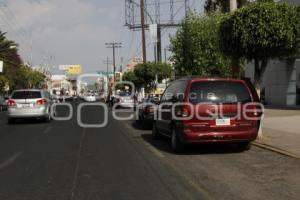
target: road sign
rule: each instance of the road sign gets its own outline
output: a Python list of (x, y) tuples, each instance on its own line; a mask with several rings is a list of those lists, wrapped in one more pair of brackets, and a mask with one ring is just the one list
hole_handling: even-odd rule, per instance
[(113, 76), (113, 72), (99, 71), (97, 71), (97, 74), (105, 76), (109, 75), (107, 76)]

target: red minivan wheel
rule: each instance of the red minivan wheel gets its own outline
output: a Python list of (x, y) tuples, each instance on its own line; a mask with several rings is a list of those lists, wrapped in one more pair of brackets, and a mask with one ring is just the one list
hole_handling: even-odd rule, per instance
[(172, 130), (171, 141), (171, 147), (173, 152), (177, 153), (181, 153), (184, 149), (184, 145), (179, 139), (176, 133), (175, 129)]
[(157, 123), (153, 122), (152, 131), (152, 135), (153, 139), (159, 139), (160, 137), (160, 135), (157, 129), (156, 124)]
[(236, 144), (238, 145), (238, 149), (241, 151), (247, 151), (251, 149), (251, 147), (252, 143), (250, 142), (243, 142)]

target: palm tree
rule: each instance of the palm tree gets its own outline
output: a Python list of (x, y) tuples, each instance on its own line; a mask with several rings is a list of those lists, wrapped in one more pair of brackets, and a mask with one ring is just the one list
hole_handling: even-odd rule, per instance
[(18, 72), (22, 64), (22, 61), (17, 49), (18, 45), (13, 41), (7, 39), (6, 37), (6, 33), (0, 31), (0, 60), (4, 62), (4, 67), (2, 76), (4, 76), (8, 82), (9, 86), (13, 89), (15, 88), (14, 86), (19, 82), (18, 79), (19, 79)]

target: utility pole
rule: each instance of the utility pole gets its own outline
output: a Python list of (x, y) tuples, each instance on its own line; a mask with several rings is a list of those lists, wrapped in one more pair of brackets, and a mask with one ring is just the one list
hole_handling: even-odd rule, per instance
[[(236, 78), (240, 76), (240, 70), (239, 61), (238, 59), (234, 59), (233, 57), (232, 62), (232, 77), (235, 78)], [(234, 12), (237, 8), (237, 0), (229, 0), (230, 12)]]
[(189, 1), (187, 0), (185, 0), (184, 4), (185, 10), (185, 18), (187, 18), (187, 16), (189, 9)]
[(109, 65), (113, 63), (112, 62), (111, 59), (110, 61), (108, 55), (106, 60), (103, 60), (103, 64), (106, 64), (107, 68), (106, 73), (108, 79), (109, 76)]
[(122, 47), (122, 43), (116, 42), (112, 42), (110, 43), (105, 43), (107, 48), (112, 48), (113, 50), (113, 66), (114, 80), (114, 84), (116, 79), (115, 76), (116, 69), (115, 56), (115, 50), (116, 48), (120, 48)]
[(237, 8), (237, 0), (229, 0), (230, 2), (229, 1), (230, 8), (230, 12), (232, 12), (236, 10)]
[(156, 47), (157, 55), (157, 61), (160, 62), (162, 61), (162, 54), (161, 50), (162, 52), (161, 39), (161, 28), (159, 24), (157, 27), (157, 49)]
[(165, 63), (167, 63), (167, 48), (164, 48), (164, 51)]
[(107, 68), (106, 70), (107, 84), (107, 91), (108, 89), (107, 93), (108, 91), (107, 95), (109, 92), (109, 65), (113, 64), (111, 63), (113, 62), (109, 59), (108, 55), (106, 60), (103, 60), (103, 63), (106, 64)]
[(144, 0), (140, 0), (140, 7), (141, 17), (141, 21), (142, 37), (142, 48), (143, 58), (143, 62), (146, 63), (146, 46), (145, 31), (145, 17), (144, 13), (145, 15), (144, 11), (145, 13), (144, 9), (145, 5), (144, 4)]

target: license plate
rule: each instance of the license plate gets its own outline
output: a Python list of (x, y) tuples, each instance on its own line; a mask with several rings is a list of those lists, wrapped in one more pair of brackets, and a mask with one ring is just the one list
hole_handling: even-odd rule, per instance
[(22, 108), (30, 108), (30, 104), (22, 104)]
[(230, 126), (231, 125), (230, 120), (230, 118), (224, 118), (226, 119), (222, 118), (224, 119), (216, 119), (216, 126)]

